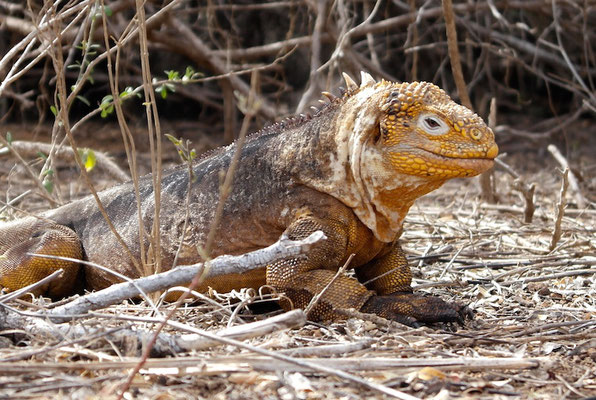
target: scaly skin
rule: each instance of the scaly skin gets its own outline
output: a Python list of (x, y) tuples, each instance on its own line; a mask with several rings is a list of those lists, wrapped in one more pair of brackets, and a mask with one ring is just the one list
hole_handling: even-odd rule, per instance
[[(437, 86), (423, 82), (406, 83), (376, 82), (365, 73), (359, 87), (346, 75), (347, 92), (340, 98), (335, 98), (314, 116), (285, 120), (251, 136), (244, 146), (230, 195), (225, 203), (223, 218), (217, 229), (212, 255), (244, 253), (274, 243), (284, 231), (292, 238), (302, 238), (319, 229), (329, 238), (317, 246), (304, 258), (282, 260), (249, 274), (219, 277), (202, 284), (222, 291), (268, 284), (286, 292), (289, 299), (282, 304), (285, 308), (306, 306), (312, 297), (326, 286), (351, 254), (355, 254), (350, 266), (355, 269), (355, 278), (342, 274), (324, 294), (309, 316), (319, 320), (338, 318), (337, 309), (351, 308), (374, 313), (411, 325), (441, 321), (461, 321), (466, 315), (465, 309), (437, 298), (412, 294), (410, 270), (398, 242), (404, 217), (417, 198), (439, 187), (449, 178), (474, 176), (490, 168), (498, 152), (493, 133), (477, 115), (454, 102)], [(71, 263), (50, 263), (46, 260), (24, 255), (28, 251), (87, 259), (134, 278), (141, 274), (134, 266), (129, 255), (140, 260), (142, 250), (150, 247), (145, 235), (140, 233), (134, 189), (129, 183), (101, 192), (100, 198), (129, 251), (125, 251), (109, 229), (93, 198), (86, 198), (45, 213), (39, 218), (28, 217), (0, 227), (0, 285), (14, 291), (62, 267), (69, 277), (37, 291), (56, 297), (66, 296), (80, 284), (89, 289), (101, 289), (118, 281), (112, 274)], [(186, 168), (177, 168), (164, 173), (161, 191), (161, 258), (163, 267), (169, 269), (182, 239), (179, 264), (193, 263), (201, 260), (196, 248), (205, 242), (219, 197), (220, 174), (228, 168), (235, 144), (196, 162), (192, 169), (196, 180), (189, 184)], [(150, 232), (153, 221), (154, 199), (151, 177), (140, 180), (139, 191), (144, 229)], [(187, 232), (183, 232), (187, 191), (191, 190)]]

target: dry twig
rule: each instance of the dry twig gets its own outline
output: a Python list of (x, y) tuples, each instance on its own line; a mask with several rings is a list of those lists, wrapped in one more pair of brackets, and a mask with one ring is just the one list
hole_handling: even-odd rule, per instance
[[(494, 188), (494, 167), (485, 172), (480, 175), (479, 179), (482, 192), (482, 196), (485, 201), (491, 204), (496, 203), (497, 199)], [(497, 114), (497, 105), (496, 98), (492, 97), (490, 104), (490, 110), (488, 120), (488, 126), (494, 130), (496, 126)]]
[(561, 166), (565, 170), (569, 170), (571, 171), (570, 175), (568, 172), (568, 181), (579, 209), (586, 208), (586, 201), (582, 193), (580, 188), (579, 183), (574, 173), (570, 169), (569, 165), (565, 157), (561, 153), (555, 145), (551, 144), (547, 146), (547, 150), (552, 154), (555, 159)]
[(566, 195), (569, 182), (568, 175), (569, 177), (569, 168), (565, 168), (562, 174), (562, 180), (561, 187), (559, 195), (559, 200), (557, 204), (555, 222), (554, 228), (549, 249), (553, 251), (561, 237), (562, 231), (561, 225), (567, 203), (566, 199)]
[(495, 159), (495, 164), (502, 168), (510, 175), (514, 177), (513, 188), (517, 191), (521, 193), (525, 201), (524, 218), (525, 223), (531, 223), (535, 211), (534, 198), (535, 187), (536, 187), (535, 183), (526, 183), (519, 174), (508, 165), (504, 162), (500, 158)]
[(458, 91), (460, 99), (463, 105), (472, 110), (474, 110), (467, 91), (466, 84), (463, 75), (460, 56), (458, 48), (457, 34), (455, 26), (455, 17), (454, 17), (452, 0), (442, 0), (445, 21), (449, 55), (453, 75)]

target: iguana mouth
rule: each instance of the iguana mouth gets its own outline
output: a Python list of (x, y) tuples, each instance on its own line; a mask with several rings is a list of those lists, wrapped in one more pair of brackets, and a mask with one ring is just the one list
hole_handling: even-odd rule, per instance
[[(415, 150), (421, 150), (426, 154), (430, 154), (436, 158), (446, 160), (478, 160), (493, 161), (498, 151), (492, 148), (486, 151), (484, 156), (480, 154), (481, 155), (469, 157), (464, 154), (444, 154), (438, 153), (432, 150), (427, 149), (419, 147)], [(495, 156), (488, 155), (492, 152)]]
[(494, 158), (486, 156), (484, 157), (467, 157), (463, 154), (458, 156), (441, 154), (419, 147), (413, 147), (408, 149), (401, 148), (399, 152), (392, 152), (392, 158), (397, 168), (408, 174), (423, 176), (440, 176), (448, 178), (463, 177), (468, 177), (477, 175), (491, 168), (494, 163)]
[[(464, 155), (448, 155), (440, 154), (421, 148), (417, 148), (424, 152), (423, 159), (428, 158), (431, 163), (445, 169), (452, 169), (456, 167), (455, 169), (465, 168), (466, 169), (472, 168), (478, 170), (486, 170), (493, 166), (495, 159), (487, 156), (483, 157), (467, 157)], [(430, 155), (430, 157), (426, 156)]]
[(445, 163), (450, 163), (454, 161), (488, 161), (493, 162), (494, 158), (488, 155), (483, 156), (481, 155), (473, 157), (470, 157), (463, 154), (455, 155), (457, 154), (441, 154), (434, 151), (430, 150), (420, 147), (415, 147), (408, 149), (401, 149), (397, 152), (389, 150), (389, 152), (400, 155), (404, 155), (409, 154), (416, 157), (416, 156), (424, 160), (428, 160), (434, 163), (438, 161), (440, 163), (442, 159)]

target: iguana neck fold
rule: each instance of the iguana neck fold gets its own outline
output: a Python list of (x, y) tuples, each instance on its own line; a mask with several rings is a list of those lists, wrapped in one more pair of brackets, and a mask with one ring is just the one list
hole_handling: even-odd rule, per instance
[(294, 129), (290, 138), (284, 134), (284, 139), (295, 143), (300, 142), (300, 146), (280, 146), (280, 156), (278, 160), (282, 164), (292, 163), (291, 175), (299, 183), (331, 195), (352, 209), (362, 223), (366, 225), (381, 242), (392, 242), (399, 235), (405, 215), (416, 199), (442, 185), (445, 180), (430, 179), (397, 173), (387, 163), (387, 159), (375, 145), (374, 141), (378, 134), (382, 111), (379, 106), (387, 89), (376, 85), (370, 85), (361, 88), (337, 100), (309, 122)]

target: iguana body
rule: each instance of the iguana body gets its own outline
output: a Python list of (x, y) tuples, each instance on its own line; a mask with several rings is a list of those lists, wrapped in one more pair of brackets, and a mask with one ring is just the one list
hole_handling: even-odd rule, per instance
[[(270, 284), (286, 292), (295, 307), (302, 307), (326, 285), (351, 254), (356, 254), (350, 266), (355, 268), (356, 278), (341, 275), (328, 289), (311, 315), (315, 319), (333, 318), (337, 308), (353, 308), (410, 323), (458, 320), (459, 308), (436, 298), (411, 294), (411, 274), (397, 241), (406, 212), (417, 198), (439, 187), (449, 178), (474, 176), (490, 168), (498, 151), (492, 131), (471, 111), (453, 102), (442, 90), (429, 83), (399, 84), (373, 81), (370, 75), (363, 74), (363, 83), (359, 86), (346, 76), (348, 90), (342, 98), (333, 100), (313, 117), (304, 117), (279, 123), (249, 138), (242, 150), (242, 154), (217, 232), (212, 255), (244, 253), (274, 243), (285, 230), (291, 238), (302, 238), (317, 230), (323, 230), (328, 238), (303, 259), (283, 260), (248, 275), (219, 278), (204, 284), (221, 290)], [(118, 242), (99, 211), (94, 198), (89, 197), (45, 213), (39, 218), (29, 217), (0, 227), (0, 252), (6, 255), (0, 262), (0, 285), (13, 290), (31, 283), (61, 266), (69, 270), (71, 275), (45, 291), (52, 296), (64, 296), (72, 291), (79, 266), (26, 257), (26, 251), (83, 258), (105, 266), (129, 277), (140, 275), (124, 247)], [(205, 243), (220, 195), (221, 175), (229, 165), (236, 146), (230, 145), (194, 163), (187, 228), (184, 233), (189, 176), (187, 168), (180, 167), (164, 173), (162, 180), (160, 229), (162, 266), (169, 269), (183, 237), (178, 265), (200, 261), (197, 246)], [(100, 197), (112, 222), (134, 257), (139, 261), (141, 253), (136, 195), (132, 184), (126, 184), (101, 192)], [(140, 180), (141, 213), (146, 232), (151, 232), (154, 212), (154, 196), (151, 176)], [(113, 276), (94, 268), (84, 267), (84, 284), (89, 289), (101, 289), (119, 280)], [(144, 250), (149, 249), (149, 241), (144, 234)]]

